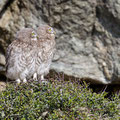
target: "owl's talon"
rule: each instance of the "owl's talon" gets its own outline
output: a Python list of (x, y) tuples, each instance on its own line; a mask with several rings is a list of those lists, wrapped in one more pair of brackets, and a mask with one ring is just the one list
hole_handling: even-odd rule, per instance
[(37, 81), (37, 73), (34, 73), (33, 78), (33, 80)]
[(16, 81), (17, 84), (20, 84), (21, 82), (20, 78), (19, 80), (18, 78)]
[(44, 80), (44, 75), (41, 75), (41, 80), (45, 81)]
[(23, 83), (27, 83), (26, 77), (24, 80), (23, 78)]

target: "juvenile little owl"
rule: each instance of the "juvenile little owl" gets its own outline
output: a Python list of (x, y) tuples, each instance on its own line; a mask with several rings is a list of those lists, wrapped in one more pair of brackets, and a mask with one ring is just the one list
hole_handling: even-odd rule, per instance
[(27, 79), (31, 78), (33, 75), (33, 79), (35, 80), (40, 76), (42, 80), (44, 79), (44, 75), (45, 75), (49, 72), (50, 66), (53, 56), (55, 48), (55, 33), (52, 27), (45, 25), (46, 26), (41, 26), (39, 27), (35, 30), (31, 28), (25, 28), (19, 31), (16, 35), (16, 39), (8, 46), (6, 54), (6, 74), (7, 78), (14, 80), (15, 80), (19, 83), (20, 83), (22, 79), (23, 82), (27, 82)]

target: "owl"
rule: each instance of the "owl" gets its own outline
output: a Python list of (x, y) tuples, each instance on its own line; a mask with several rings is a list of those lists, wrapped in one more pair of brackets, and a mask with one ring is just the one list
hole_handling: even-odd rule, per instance
[(6, 77), (13, 80), (16, 80), (17, 83), (23, 82), (26, 83), (28, 79), (30, 79), (32, 76), (34, 80), (38, 80), (39, 77), (42, 80), (44, 80), (44, 75), (48, 74), (52, 60), (55, 49), (55, 33), (52, 27), (51, 27), (47, 25), (43, 25), (45, 26), (40, 26), (36, 29), (29, 28), (25, 28), (19, 31), (16, 35), (16, 37), (14, 41), (8, 46), (6, 54)]

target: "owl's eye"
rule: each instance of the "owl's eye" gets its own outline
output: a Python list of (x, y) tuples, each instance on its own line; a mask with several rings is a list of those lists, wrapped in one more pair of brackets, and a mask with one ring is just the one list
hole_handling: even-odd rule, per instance
[(53, 28), (50, 27), (48, 30), (52, 35), (54, 32)]
[(34, 36), (35, 34), (33, 31), (31, 35)]
[(33, 31), (32, 36), (36, 34), (34, 33)]
[(36, 33), (34, 32), (36, 31), (32, 31), (31, 36), (31, 40), (37, 41), (38, 37)]
[(33, 30), (31, 34), (32, 37), (36, 37), (37, 35)]

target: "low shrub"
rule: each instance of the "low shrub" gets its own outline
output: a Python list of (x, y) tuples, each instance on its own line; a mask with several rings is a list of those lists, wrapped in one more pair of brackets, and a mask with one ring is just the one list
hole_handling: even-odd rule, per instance
[(82, 84), (65, 81), (57, 81), (53, 80), (46, 84), (46, 85), (41, 83), (35, 82), (33, 82), (16, 86), (12, 85), (8, 85), (7, 89), (0, 94), (0, 119), (9, 120), (39, 120), (91, 120), (101, 120), (105, 119), (107, 120), (112, 119), (110, 120), (116, 119), (114, 120), (120, 119), (120, 104), (119, 95), (115, 95), (110, 99), (106, 98), (107, 92), (97, 93), (92, 92), (92, 90), (88, 88), (88, 86), (85, 82)]

